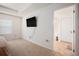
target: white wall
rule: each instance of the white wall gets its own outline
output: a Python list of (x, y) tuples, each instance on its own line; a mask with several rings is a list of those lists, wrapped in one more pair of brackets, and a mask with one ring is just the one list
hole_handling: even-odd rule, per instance
[[(55, 10), (63, 8), (67, 6), (71, 5), (73, 4), (53, 4), (47, 7), (41, 8), (43, 9), (40, 8), (39, 10), (32, 12), (31, 12), (25, 15), (27, 16), (24, 16), (22, 26), (22, 34), (24, 39), (27, 40), (28, 40), (39, 45), (49, 49), (53, 49), (53, 45), (54, 47), (53, 42), (53, 33), (54, 35), (53, 30), (54, 30), (53, 27), (53, 16), (54, 12), (53, 14), (54, 10)], [(38, 21), (37, 26), (36, 28), (30, 28), (26, 27), (26, 19), (32, 17), (35, 16), (37, 17), (37, 23)], [(49, 42), (46, 41), (47, 39), (48, 41)], [(27, 13), (27, 10), (26, 11)]]
[[(17, 38), (21, 38), (21, 27), (22, 23), (21, 22), (21, 18), (17, 17), (4, 14), (0, 14), (0, 22), (2, 20), (6, 21), (4, 20), (8, 21), (6, 20), (11, 20), (12, 25), (11, 29), (11, 33), (4, 34), (0, 34), (0, 36), (5, 36), (7, 40), (16, 39)], [(0, 27), (0, 29), (1, 29), (1, 28)]]
[[(58, 36), (59, 41), (60, 41), (62, 37), (61, 36), (61, 25), (62, 24), (61, 20), (62, 22), (61, 15), (57, 15), (60, 14), (56, 11), (54, 11), (54, 39), (56, 42), (56, 36)], [(59, 11), (59, 10), (58, 9), (58, 11)]]
[[(46, 7), (48, 8), (44, 8), (37, 11), (28, 15), (26, 15), (23, 19), (23, 23), (22, 27), (23, 29), (22, 30), (23, 34), (23, 38), (30, 41), (35, 43), (41, 46), (45, 47), (49, 49), (52, 49), (53, 45), (53, 11), (51, 7)], [(26, 26), (26, 19), (32, 17), (32, 16), (36, 16), (37, 18), (37, 27), (35, 28), (31, 28)], [(45, 41), (48, 40), (48, 42)], [(34, 31), (35, 31), (35, 32), (34, 33)]]

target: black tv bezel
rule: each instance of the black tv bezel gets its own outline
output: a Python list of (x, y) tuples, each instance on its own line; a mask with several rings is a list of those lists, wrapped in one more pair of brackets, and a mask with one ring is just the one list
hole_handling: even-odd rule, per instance
[[(35, 16), (27, 19), (26, 20), (26, 26), (29, 27), (37, 27), (37, 18)], [(30, 25), (28, 25), (28, 20), (30, 20), (30, 22), (36, 22), (35, 23), (35, 25), (33, 25), (33, 23)], [(34, 20), (35, 21), (33, 21), (33, 20)]]

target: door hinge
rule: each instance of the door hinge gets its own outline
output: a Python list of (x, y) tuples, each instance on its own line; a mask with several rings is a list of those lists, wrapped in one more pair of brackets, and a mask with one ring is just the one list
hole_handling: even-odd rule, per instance
[(75, 33), (75, 30), (73, 30), (73, 33)]
[(75, 10), (73, 10), (73, 13), (75, 13)]

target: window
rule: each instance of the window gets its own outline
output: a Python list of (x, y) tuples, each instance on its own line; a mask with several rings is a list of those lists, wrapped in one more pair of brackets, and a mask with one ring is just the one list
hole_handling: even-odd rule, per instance
[(0, 20), (0, 34), (10, 34), (12, 31), (12, 20)]

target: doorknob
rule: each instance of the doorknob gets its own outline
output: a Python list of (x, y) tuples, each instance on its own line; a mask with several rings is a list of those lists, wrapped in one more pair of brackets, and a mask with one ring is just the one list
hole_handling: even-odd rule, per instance
[(71, 33), (75, 33), (75, 30), (71, 31), (69, 32)]

